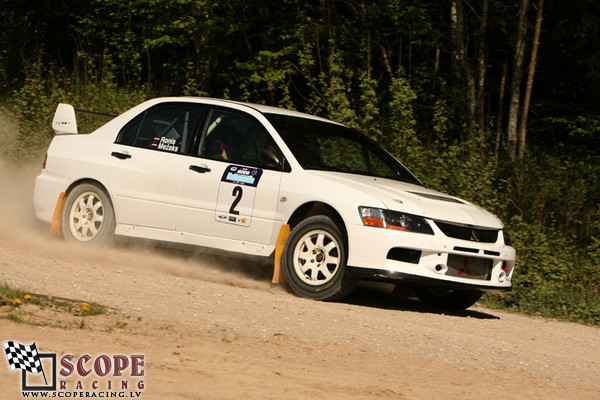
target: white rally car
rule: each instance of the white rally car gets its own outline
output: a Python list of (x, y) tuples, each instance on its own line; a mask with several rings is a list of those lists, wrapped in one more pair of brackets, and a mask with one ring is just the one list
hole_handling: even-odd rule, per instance
[(426, 188), (413, 174), (381, 147), (354, 129), (317, 117), (273, 107), (207, 98), (161, 98), (147, 101), (118, 116), (90, 134), (78, 134), (73, 106), (59, 104), (53, 123), (55, 134), (35, 185), (34, 202), (37, 217), (58, 227), (67, 240), (82, 242), (104, 242), (116, 235), (183, 243), (274, 258), (275, 269), (281, 268), (289, 285), (298, 295), (323, 300), (341, 298), (350, 292), (361, 278), (409, 282), (423, 303), (451, 309), (464, 309), (475, 303), (483, 291), (510, 291), (516, 254), (498, 217), (464, 200)]

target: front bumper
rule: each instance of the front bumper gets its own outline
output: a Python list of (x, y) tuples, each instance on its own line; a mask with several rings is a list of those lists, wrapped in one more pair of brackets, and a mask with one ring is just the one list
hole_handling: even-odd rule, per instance
[(513, 287), (511, 282), (515, 264), (516, 253), (514, 248), (505, 244), (503, 235), (499, 234), (495, 243), (485, 243), (448, 237), (434, 224), (430, 224), (435, 234), (430, 235), (357, 225), (347, 225), (349, 245), (348, 267), (350, 272), (364, 278), (410, 281), (418, 284), (487, 291), (509, 291)]

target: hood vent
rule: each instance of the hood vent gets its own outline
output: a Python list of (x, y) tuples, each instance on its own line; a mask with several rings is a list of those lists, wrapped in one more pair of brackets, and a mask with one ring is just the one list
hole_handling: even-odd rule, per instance
[(408, 192), (410, 193), (419, 196), (435, 200), (443, 201), (461, 204), (465, 203), (455, 198), (448, 197), (437, 195), (425, 193), (417, 192)]

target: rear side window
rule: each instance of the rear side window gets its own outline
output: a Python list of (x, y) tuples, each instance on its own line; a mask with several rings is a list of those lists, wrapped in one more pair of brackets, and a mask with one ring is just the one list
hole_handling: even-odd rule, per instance
[(193, 139), (203, 113), (204, 107), (193, 104), (166, 103), (152, 108), (135, 118), (121, 129), (116, 142), (121, 144), (176, 153), (186, 153)]

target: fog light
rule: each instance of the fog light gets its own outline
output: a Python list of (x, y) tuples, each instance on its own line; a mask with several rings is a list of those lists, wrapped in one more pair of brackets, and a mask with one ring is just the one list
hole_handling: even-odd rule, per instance
[(506, 278), (506, 273), (505, 271), (501, 271), (498, 277), (498, 281), (503, 283)]

